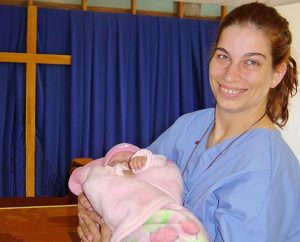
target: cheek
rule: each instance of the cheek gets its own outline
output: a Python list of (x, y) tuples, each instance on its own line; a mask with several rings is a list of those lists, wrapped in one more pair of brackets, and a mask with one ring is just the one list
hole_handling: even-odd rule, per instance
[(214, 76), (215, 72), (215, 64), (214, 59), (212, 59), (209, 65), (209, 74), (210, 76)]
[(209, 78), (210, 84), (212, 87), (216, 74), (215, 65), (213, 65), (212, 61), (209, 67)]
[(210, 65), (209, 74), (209, 81), (212, 88), (217, 84), (217, 80), (219, 79), (221, 75), (220, 68), (217, 68), (216, 65), (212, 64)]
[(210, 78), (217, 79), (223, 75), (225, 70), (225, 67), (217, 63), (218, 62), (213, 60), (215, 59), (212, 59), (212, 60), (209, 67), (209, 72)]
[(248, 84), (249, 88), (251, 88), (254, 92), (253, 96), (267, 96), (268, 93), (270, 88), (270, 84), (269, 80), (265, 77), (259, 76), (261, 77), (256, 76), (256, 78), (249, 78), (245, 79)]

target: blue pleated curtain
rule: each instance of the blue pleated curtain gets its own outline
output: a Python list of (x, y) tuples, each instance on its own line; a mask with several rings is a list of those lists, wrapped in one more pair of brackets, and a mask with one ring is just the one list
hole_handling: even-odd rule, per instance
[[(3, 63), (0, 62), (0, 196), (19, 195), (24, 195), (25, 191), (25, 110), (25, 64)], [(26, 48), (26, 10), (23, 8), (14, 8), (2, 6), (0, 9), (0, 52), (25, 52)]]
[[(46, 9), (38, 9), (38, 52), (53, 54), (72, 54), (72, 66), (54, 65), (38, 65), (37, 76), (36, 173), (36, 196), (63, 196), (68, 192), (67, 183), (71, 159), (75, 157), (88, 157), (97, 158), (103, 156), (110, 147), (121, 142), (129, 142), (142, 147), (147, 146), (182, 114), (214, 105), (214, 99), (209, 87), (208, 74), (208, 61), (218, 25), (218, 21), (180, 19), (176, 18), (141, 16)], [(8, 118), (5, 111), (9, 105), (0, 103), (1, 140), (2, 144), (1, 162), (2, 172), (1, 196), (24, 196), (24, 184), (16, 183), (17, 171), (11, 172), (11, 160), (6, 160), (4, 153), (11, 154), (18, 151), (14, 143), (8, 147), (4, 146), (7, 138), (4, 134), (7, 130), (11, 120), (2, 125), (2, 120)], [(22, 100), (19, 110), (23, 123), (15, 123), (15, 129), (24, 132), (24, 89), (22, 91)], [(20, 179), (24, 178), (24, 143), (22, 139), (20, 153), (13, 156), (19, 156), (22, 166)], [(21, 81), (24, 88), (24, 69), (14, 73)], [(6, 76), (0, 84), (9, 82), (12, 77)], [(16, 7), (8, 7), (8, 12), (15, 12)], [(8, 90), (3, 95), (9, 97)], [(24, 29), (17, 25), (17, 29)], [(9, 38), (16, 38), (15, 34)], [(16, 164), (20, 161), (15, 159)]]

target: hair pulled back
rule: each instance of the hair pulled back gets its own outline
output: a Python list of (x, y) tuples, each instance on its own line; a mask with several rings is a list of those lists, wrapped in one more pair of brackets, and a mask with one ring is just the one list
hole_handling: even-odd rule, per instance
[(253, 25), (264, 33), (270, 41), (273, 68), (275, 68), (284, 61), (287, 65), (287, 70), (282, 80), (275, 88), (271, 88), (268, 94), (268, 98), (266, 108), (266, 113), (273, 123), (277, 125), (281, 128), (286, 124), (289, 115), (288, 108), (289, 98), (297, 93), (298, 80), (297, 77), (297, 66), (295, 61), (291, 55), (291, 50), (292, 36), (289, 27), (289, 22), (277, 12), (275, 8), (266, 5), (262, 3), (255, 2), (243, 5), (236, 8), (232, 11), (221, 21), (217, 35), (215, 48), (216, 48), (224, 29), (232, 25)]

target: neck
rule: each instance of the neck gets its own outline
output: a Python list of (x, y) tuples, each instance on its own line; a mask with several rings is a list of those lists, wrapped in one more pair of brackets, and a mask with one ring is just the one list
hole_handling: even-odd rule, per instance
[(274, 128), (273, 124), (268, 117), (264, 109), (251, 112), (243, 113), (231, 113), (225, 112), (216, 108), (215, 119), (215, 123), (213, 128), (209, 136), (207, 146), (210, 147), (216, 144), (228, 139), (242, 134), (253, 128)]

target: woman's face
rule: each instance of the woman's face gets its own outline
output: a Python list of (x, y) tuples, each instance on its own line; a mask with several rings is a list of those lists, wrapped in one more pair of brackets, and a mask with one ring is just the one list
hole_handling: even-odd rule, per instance
[(278, 83), (278, 79), (276, 73), (272, 67), (272, 60), (270, 42), (262, 31), (251, 25), (240, 26), (238, 25), (233, 25), (224, 29), (210, 64), (210, 84), (217, 102), (217, 107), (228, 112), (260, 112), (265, 110), (269, 89), (275, 87)]

